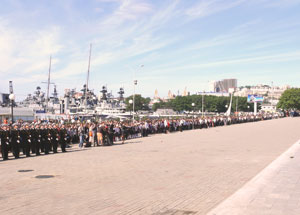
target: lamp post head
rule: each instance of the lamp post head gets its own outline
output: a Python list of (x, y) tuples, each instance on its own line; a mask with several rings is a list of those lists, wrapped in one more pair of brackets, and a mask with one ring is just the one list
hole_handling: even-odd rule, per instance
[(129, 104), (132, 104), (133, 102), (133, 100), (131, 98), (129, 101)]
[(14, 94), (10, 94), (9, 97), (10, 100), (13, 101), (15, 100), (15, 95)]
[(190, 104), (194, 107), (195, 105), (195, 103)]
[(137, 80), (134, 80), (134, 85), (137, 85)]

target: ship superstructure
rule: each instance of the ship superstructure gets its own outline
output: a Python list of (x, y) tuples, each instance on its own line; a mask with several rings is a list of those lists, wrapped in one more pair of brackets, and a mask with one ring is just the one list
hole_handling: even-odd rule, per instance
[(34, 92), (33, 94), (28, 94), (26, 98), (19, 104), (21, 106), (31, 108), (37, 113), (47, 113), (45, 112), (52, 113), (60, 113), (60, 102), (59, 100), (57, 90), (55, 85), (53, 91), (52, 96), (49, 97), (49, 101), (47, 102), (46, 94), (42, 91), (40, 86), (38, 86)]
[(131, 114), (126, 111), (126, 106), (124, 100), (123, 93), (124, 95), (124, 89), (120, 87), (119, 96), (115, 98), (112, 93), (108, 93), (106, 86), (103, 86), (98, 97), (96, 95), (92, 90), (86, 89), (86, 85), (84, 85), (82, 91), (77, 93), (75, 89), (70, 90), (66, 90), (62, 104), (63, 108), (62, 107), (62, 112), (66, 114), (75, 115), (91, 115), (100, 117), (117, 116), (128, 116)]

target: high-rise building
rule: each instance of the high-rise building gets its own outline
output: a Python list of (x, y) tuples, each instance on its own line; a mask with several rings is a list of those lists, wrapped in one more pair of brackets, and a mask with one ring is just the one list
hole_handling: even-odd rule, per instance
[(224, 79), (220, 81), (214, 81), (210, 83), (210, 88), (214, 90), (212, 91), (215, 92), (228, 93), (230, 88), (237, 88), (237, 79)]

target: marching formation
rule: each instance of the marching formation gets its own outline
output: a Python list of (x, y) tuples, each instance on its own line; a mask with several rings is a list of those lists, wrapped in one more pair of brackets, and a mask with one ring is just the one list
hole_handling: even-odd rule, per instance
[(115, 141), (119, 141), (123, 144), (126, 140), (139, 137), (145, 137), (152, 134), (165, 133), (195, 129), (206, 129), (212, 127), (266, 120), (282, 117), (282, 115), (276, 114), (258, 115), (224, 116), (203, 117), (193, 118), (167, 119), (151, 119), (132, 122), (133, 121), (112, 121), (92, 122), (84, 123), (80, 122), (70, 123), (63, 121), (59, 123), (48, 122), (30, 123), (32, 124), (19, 122), (12, 125), (3, 124), (0, 129), (1, 151), (3, 160), (8, 160), (10, 151), (15, 158), (19, 158), (21, 152), (24, 156), (29, 157), (33, 155), (37, 156), (41, 154), (57, 153), (59, 147), (62, 152), (66, 152), (66, 148), (72, 143), (79, 143), (79, 148), (95, 146), (108, 146), (113, 145)]
[(1, 146), (2, 158), (7, 161), (9, 152), (11, 152), (15, 158), (19, 158), (21, 152), (29, 158), (33, 153), (37, 156), (42, 153), (47, 154), (51, 151), (56, 154), (59, 144), (62, 152), (66, 152), (67, 131), (65, 125), (53, 124), (38, 124), (34, 123), (30, 124), (26, 123), (16, 123), (12, 125), (8, 125), (4, 124), (1, 126), (0, 133)]

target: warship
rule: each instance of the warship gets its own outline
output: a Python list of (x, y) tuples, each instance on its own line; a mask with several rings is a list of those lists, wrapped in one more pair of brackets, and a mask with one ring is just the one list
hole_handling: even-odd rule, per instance
[[(78, 92), (74, 89), (65, 89), (63, 97), (59, 97), (55, 83), (51, 83), (51, 63), (52, 57), (50, 56), (48, 75), (48, 80), (42, 83), (47, 84), (47, 91), (43, 92), (40, 86), (37, 86), (35, 91), (31, 94), (28, 94), (24, 100), (15, 105), (19, 108), (26, 108), (26, 110), (32, 110), (35, 119), (48, 119), (71, 118), (88, 118), (92, 117), (101, 118), (127, 118), (131, 116), (131, 112), (126, 112), (126, 107), (124, 99), (124, 89), (122, 86), (118, 93), (119, 97), (113, 97), (112, 92), (108, 93), (106, 86), (103, 86), (98, 97), (93, 90), (89, 90), (89, 84), (90, 66), (92, 45), (90, 45), (89, 57), (87, 75), (86, 84), (84, 84), (82, 89)], [(0, 105), (8, 107), (9, 103), (8, 94), (1, 94), (0, 99)], [(54, 85), (52, 96), (50, 96), (50, 85)], [(10, 93), (12, 93), (12, 82), (10, 82)], [(8, 115), (8, 111), (6, 110), (5, 114)]]
[(76, 89), (69, 90), (69, 89), (65, 90), (64, 98), (62, 101), (62, 113), (63, 113), (75, 116), (92, 116), (102, 118), (112, 118), (116, 117), (117, 118), (130, 117), (131, 113), (126, 111), (126, 105), (124, 101), (124, 88), (121, 87), (119, 93), (118, 91), (119, 97), (113, 97), (112, 93), (108, 93), (106, 85), (102, 87), (101, 94), (97, 97), (92, 90), (87, 89), (85, 84), (80, 92), (76, 92)]

